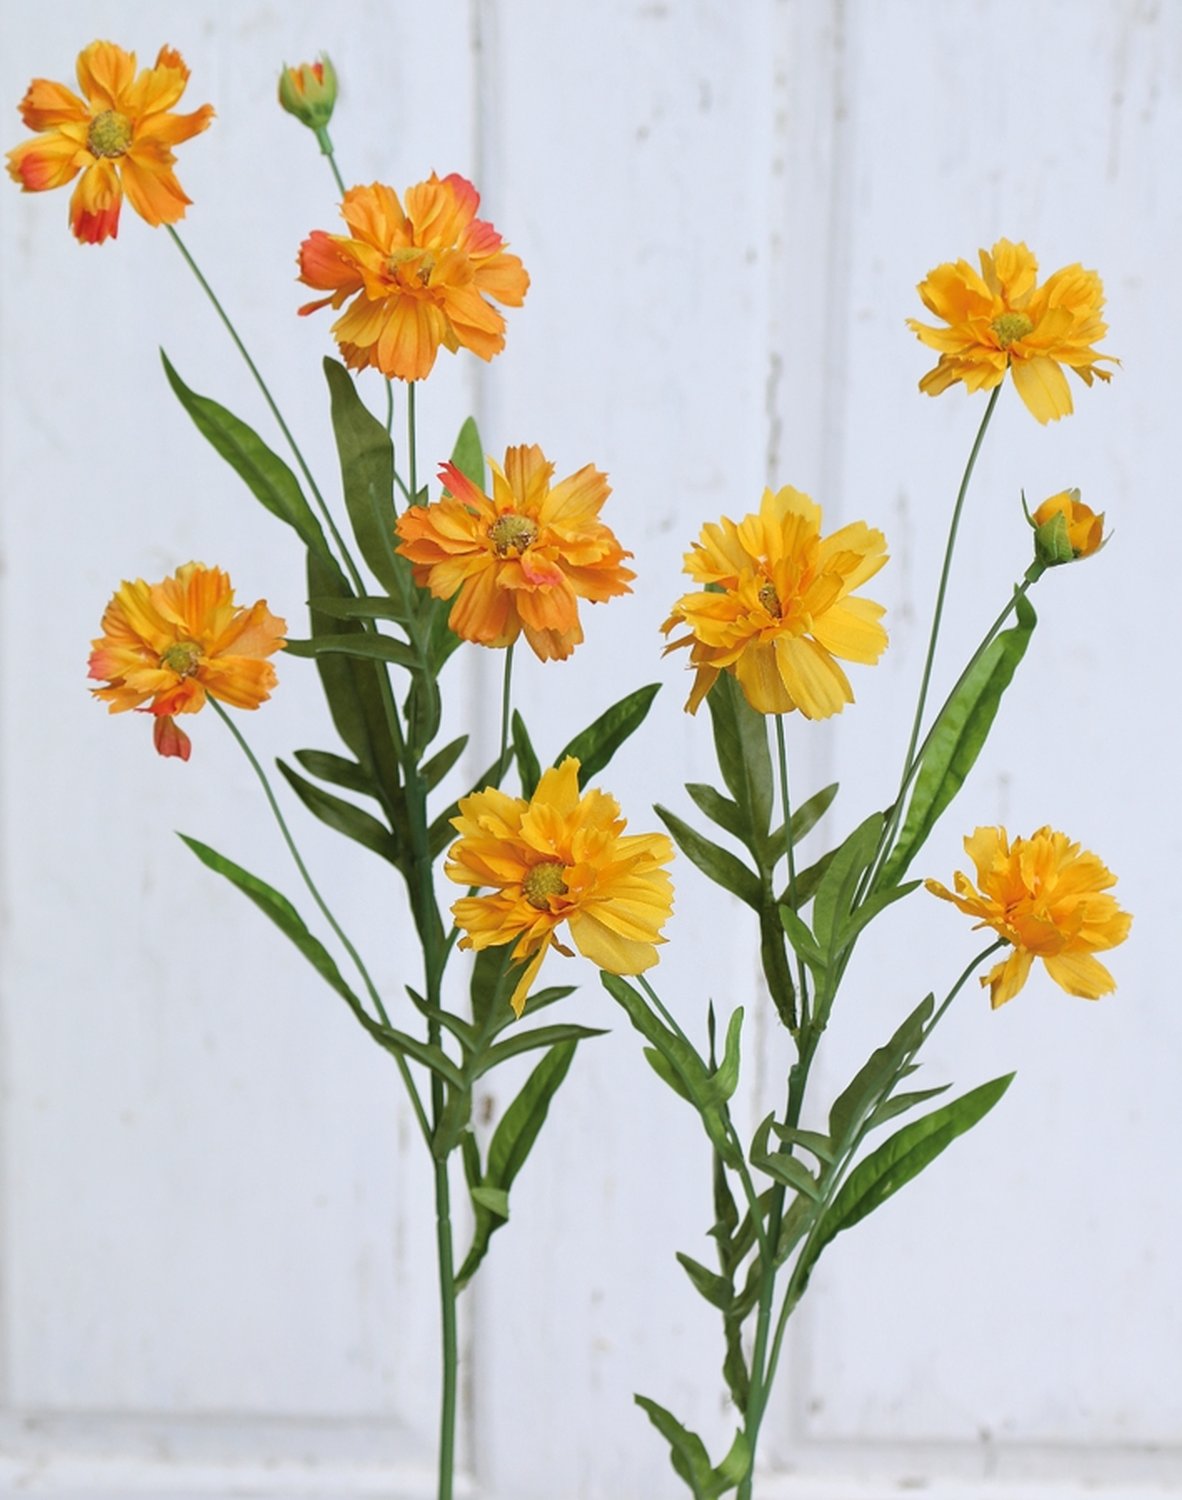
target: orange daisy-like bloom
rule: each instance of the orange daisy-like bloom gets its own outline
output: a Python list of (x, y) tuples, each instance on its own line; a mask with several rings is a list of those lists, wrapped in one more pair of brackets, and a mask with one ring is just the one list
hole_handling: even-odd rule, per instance
[(495, 648), (511, 645), (522, 632), (539, 659), (565, 659), (584, 638), (578, 614), (579, 599), (597, 603), (627, 592), (635, 574), (622, 564), (629, 554), (597, 515), (611, 491), (605, 475), (590, 465), (552, 486), (553, 467), (536, 444), (508, 448), (503, 469), (490, 459), (494, 487), (491, 499), (450, 462), (439, 473), (447, 491), (437, 503), (407, 508), (398, 519), (399, 553), (414, 563), (414, 581), (440, 599), (455, 599), (448, 624), (460, 638)]
[(887, 645), (887, 633), (880, 623), (884, 607), (851, 594), (887, 562), (884, 534), (858, 521), (824, 538), (820, 534), (822, 511), (808, 496), (787, 486), (776, 492), (765, 490), (758, 514), (747, 515), (738, 525), (727, 518), (704, 527), (698, 541), (684, 559), (685, 571), (711, 591), (688, 594), (678, 600), (662, 629), (666, 635), (682, 624), (691, 632), (669, 643), (665, 653), (691, 644), (691, 663), (697, 674), (686, 708), (694, 714), (722, 670), (734, 672), (751, 707), (767, 715), (798, 709), (810, 720), (832, 716), (854, 699), (850, 684), (836, 658), (873, 665)]
[(1014, 946), (1012, 953), (980, 980), (989, 987), (993, 1009), (1014, 997), (1024, 985), (1035, 957), (1041, 958), (1049, 976), (1070, 994), (1093, 1000), (1115, 989), (1115, 980), (1093, 953), (1114, 947), (1126, 939), (1132, 919), (1107, 892), (1117, 879), (1095, 855), (1083, 850), (1062, 833), (1043, 826), (1028, 839), (1015, 838), (1011, 844), (1003, 827), (979, 827), (963, 844), (976, 867), (978, 890), (961, 871), (954, 874), (955, 895), (934, 879), (925, 881), (926, 889), (978, 919), (977, 927), (990, 927)]
[(185, 116), (170, 112), (183, 93), (190, 73), (179, 53), (167, 46), (160, 49), (154, 68), (136, 71), (136, 56), (106, 41), (96, 41), (79, 53), (75, 69), (83, 99), (62, 84), (35, 78), (19, 106), (24, 125), (40, 134), (7, 153), (9, 174), (28, 191), (41, 191), (65, 185), (81, 173), (70, 202), (70, 225), (82, 243), (100, 243), (117, 235), (123, 193), (138, 214), (153, 226), (180, 221), (189, 202), (172, 171), (175, 159), (171, 148), (206, 129), (215, 112), (209, 104)]
[(504, 348), (506, 323), (489, 298), (508, 306), (521, 306), (530, 281), (518, 256), (507, 254), (503, 240), (491, 224), (475, 217), (480, 197), (471, 183), (454, 172), (441, 180), (435, 174), (405, 192), (405, 211), (394, 190), (378, 183), (349, 189), (340, 208), (351, 234), (339, 236), (316, 230), (300, 246), (300, 281), (331, 294), (298, 309), (303, 316), (329, 304), (336, 308), (355, 298), (332, 328), (346, 364), (354, 369), (377, 368), (384, 375), (410, 381), (423, 379), (432, 369), (440, 345), (454, 353), (461, 345), (487, 361)]
[(261, 600), (248, 609), (235, 606), (230, 578), (218, 569), (191, 562), (158, 584), (124, 581), (107, 606), (102, 619), (103, 636), (93, 642), (88, 675), (107, 684), (91, 691), (109, 704), (112, 713), (138, 708), (154, 715), (154, 742), (159, 754), (189, 759), (191, 741), (174, 722), (174, 715), (197, 713), (208, 695), (238, 708), (255, 709), (268, 698), (276, 682), (274, 667), (265, 659), (283, 646), (286, 626)]
[(546, 770), (529, 802), (492, 788), (460, 800), (460, 815), (451, 821), (461, 838), (450, 848), (445, 873), (460, 885), (494, 888), (490, 894), (461, 898), (451, 908), (456, 925), (465, 932), (459, 946), (478, 950), (513, 943), (512, 960), (525, 964), (510, 1001), (520, 1017), (546, 953), (552, 947), (567, 956), (574, 956), (554, 935), (564, 922), (578, 951), (602, 969), (621, 976), (642, 973), (657, 963), (661, 928), (671, 913), (673, 892), (666, 866), (673, 857), (672, 842), (663, 834), (627, 835), (617, 799), (597, 789), (578, 794), (579, 761), (568, 756), (559, 767)]
[(939, 362), (920, 382), (920, 389), (934, 397), (959, 380), (971, 391), (994, 389), (1010, 370), (1020, 398), (1041, 424), (1073, 412), (1071, 392), (1061, 366), (1068, 365), (1090, 386), (1094, 377), (1107, 381), (1111, 374), (1097, 363), (1112, 357), (1098, 355), (1093, 345), (1108, 332), (1101, 315), (1105, 297), (1099, 275), (1076, 264), (1057, 270), (1041, 287), (1037, 283), (1037, 261), (1025, 244), (1001, 239), (989, 251), (980, 250), (980, 274), (964, 259), (936, 267), (917, 288), (926, 308), (949, 326), (937, 329), (908, 318), (908, 325), (925, 345), (940, 352)]

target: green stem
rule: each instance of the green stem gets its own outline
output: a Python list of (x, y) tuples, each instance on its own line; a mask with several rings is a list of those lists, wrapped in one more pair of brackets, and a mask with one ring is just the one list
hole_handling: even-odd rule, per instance
[[(783, 714), (776, 714), (775, 718), (780, 786), (783, 811), (788, 871), (788, 883), (789, 903), (793, 911), (797, 911), (795, 858), (791, 822), (791, 807), (786, 739)], [(798, 988), (800, 997), (799, 1008), (799, 1019), (801, 1030), (806, 1032), (809, 1025), (809, 1004), (803, 960), (798, 953), (796, 959)]]
[(1000, 382), (992, 392), (974, 442), (963, 474), (950, 525), (927, 652), (910, 740), (904, 762), (903, 777), (912, 762), (921, 727), (936, 649), (959, 523), (973, 470), (1001, 390)]
[(326, 127), (320, 127), (315, 133), (332, 172), (338, 190), (343, 198), (347, 190), (336, 161), (333, 147)]
[(438, 1476), (438, 1500), (452, 1500), (453, 1490), (458, 1364), (458, 1344), (452, 1231), (450, 1217), (450, 1194), (447, 1159), (435, 1162), (435, 1190), (437, 1245), (440, 1277), (442, 1356), (443, 1361)]
[[(342, 928), (319, 891), (298, 849), (264, 770), (231, 716), (217, 700), (210, 696), (208, 701), (230, 731), (255, 773), (264, 791), (266, 798), (299, 873), (317, 906), (358, 970), (382, 1023), (389, 1027), (389, 1018), (376, 986), (357, 950)], [(414, 1082), (404, 1058), (394, 1054), (420, 1127), (426, 1139), (430, 1139), (430, 1128)]]
[(221, 303), (172, 224), (164, 226), (210, 301), (246, 364), (275, 419), (297, 462), (353, 581), (357, 594), (366, 593), (361, 577), (299, 447), (280, 411), (266, 383)]
[(416, 382), (407, 381), (407, 401), (409, 488), (410, 504), (418, 504), (416, 418)]
[(510, 643), (505, 651), (502, 692), (500, 746), (496, 777), (493, 785), (499, 788), (507, 773), (509, 757), (509, 736), (511, 709), (511, 688), (514, 644)]

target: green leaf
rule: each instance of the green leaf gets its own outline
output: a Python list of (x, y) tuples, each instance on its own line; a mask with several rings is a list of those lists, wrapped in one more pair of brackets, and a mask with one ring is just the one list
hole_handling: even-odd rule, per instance
[(472, 1094), (470, 1087), (458, 1088), (452, 1087), (447, 1089), (444, 1104), (430, 1141), (432, 1154), (437, 1161), (445, 1161), (455, 1147), (461, 1140), (471, 1120)]
[(328, 826), (361, 844), (396, 866), (399, 862), (399, 846), (392, 832), (371, 814), (309, 782), (281, 760), (276, 760), (279, 770), (308, 810)]
[(822, 1163), (830, 1165), (836, 1160), (836, 1152), (832, 1141), (829, 1136), (810, 1130), (785, 1125), (773, 1119), (771, 1129), (783, 1143), (790, 1145), (796, 1145), (808, 1151)]
[(974, 764), (990, 730), (1003, 695), (1027, 649), (1038, 616), (1024, 596), (1019, 596), (1016, 607), (1017, 624), (999, 635), (948, 700), (936, 720), (924, 750), (912, 792), (903, 829), (875, 884), (881, 887), (896, 885), (940, 816), (956, 794)]
[(722, 1061), (712, 1074), (716, 1096), (722, 1102), (728, 1101), (733, 1095), (738, 1085), (740, 1072), (740, 1040), (744, 1011), (741, 1006), (732, 1013), (728, 1026)]
[(654, 809), (683, 853), (712, 881), (734, 894), (755, 910), (760, 908), (762, 893), (760, 878), (733, 854), (707, 839), (666, 808), (658, 804)]
[(914, 891), (922, 882), (917, 879), (885, 890), (879, 890), (865, 898), (843, 925), (837, 934), (835, 947), (847, 948), (857, 936), (881, 911)]
[(793, 812), (791, 822), (793, 845), (799, 843), (814, 827), (832, 804), (839, 790), (839, 783), (832, 783), (823, 788), (805, 801)]
[(510, 1058), (532, 1050), (564, 1043), (570, 1043), (606, 1034), (603, 1028), (592, 1028), (573, 1023), (558, 1023), (532, 1029), (515, 1027), (506, 1040), (477, 1055), (472, 1066), (471, 1077), (477, 1078)]
[[(526, 1159), (545, 1121), (553, 1097), (567, 1074), (577, 1046), (574, 1040), (555, 1045), (540, 1061), (506, 1111), (495, 1131), (489, 1147), (487, 1169), (482, 1181), (473, 1182), (472, 1148), (465, 1142), (465, 1166), (468, 1173), (475, 1218), (472, 1243), (456, 1278), (457, 1292), (469, 1281), (487, 1252), (491, 1235), (508, 1219), (508, 1192)], [(503, 1196), (489, 1199), (489, 1191)]]
[(541, 775), (540, 765), (524, 721), (519, 712), (514, 710), (511, 722), (511, 735), (522, 788), (522, 795), (527, 801), (532, 799)]
[(687, 783), (685, 789), (700, 810), (720, 827), (742, 841), (746, 836), (746, 829), (743, 817), (737, 803), (724, 796), (711, 786), (701, 783)]
[(579, 783), (581, 789), (585, 788), (595, 776), (609, 764), (617, 749), (631, 736), (644, 720), (661, 685), (651, 684), (634, 691), (608, 709), (569, 742), (555, 759), (554, 765), (559, 766), (567, 756), (572, 756), (580, 762)]
[(485, 484), (485, 461), (483, 448), (475, 418), (469, 416), (461, 426), (451, 456), (451, 462), (476, 486), (483, 489)]
[(715, 1488), (715, 1477), (706, 1448), (701, 1439), (682, 1425), (665, 1409), (655, 1402), (637, 1394), (634, 1399), (669, 1444), (671, 1461), (675, 1471), (689, 1487), (695, 1500), (713, 1500), (726, 1490)]
[(730, 1279), (713, 1272), (703, 1265), (684, 1253), (676, 1252), (676, 1258), (685, 1270), (695, 1288), (709, 1303), (725, 1313), (729, 1309), (734, 1297), (734, 1288)]
[(414, 669), (419, 663), (413, 647), (392, 637), (374, 632), (352, 634), (321, 634), (308, 639), (287, 639), (286, 648), (290, 655), (303, 658), (317, 658), (326, 654), (337, 654), (373, 661), (386, 662)]
[(343, 493), (355, 539), (368, 566), (390, 595), (406, 603), (414, 597), (409, 562), (395, 552), (394, 469), (393, 445), (384, 424), (371, 413), (358, 396), (353, 379), (343, 365), (328, 356), (322, 361), (330, 393), (332, 423), (340, 462)]
[(751, 1164), (782, 1185), (818, 1201), (822, 1198), (822, 1191), (816, 1178), (798, 1158), (786, 1152), (771, 1152), (768, 1148), (769, 1134), (775, 1123), (774, 1115), (769, 1115), (760, 1124), (753, 1139), (750, 1155)]
[(764, 717), (751, 708), (737, 683), (730, 674), (722, 673), (705, 699), (711, 714), (718, 763), (725, 783), (743, 816), (745, 832), (741, 835), (756, 858), (767, 841), (771, 815), (773, 791), (772, 771)]
[(854, 1168), (821, 1218), (810, 1249), (807, 1270), (836, 1235), (871, 1213), (934, 1160), (953, 1140), (979, 1122), (1001, 1098), (1014, 1078), (1012, 1073), (988, 1082), (899, 1130)]
[(286, 463), (265, 444), (252, 429), (216, 402), (193, 392), (184, 382), (161, 349), (161, 358), (170, 386), (198, 429), (220, 455), (231, 465), (266, 509), (293, 528), (310, 551), (329, 564), (336, 566), (320, 525), (304, 496), (298, 480)]
[(358, 1017), (368, 1021), (360, 1000), (343, 978), (334, 960), (319, 940), (311, 933), (295, 908), (285, 897), (261, 880), (203, 843), (181, 833), (180, 838), (207, 867), (223, 876), (240, 890), (284, 932), (304, 956), (337, 993), (344, 998)]
[(829, 1112), (829, 1134), (840, 1150), (850, 1143), (863, 1117), (889, 1087), (901, 1065), (921, 1042), (924, 1028), (934, 1008), (934, 996), (929, 994), (904, 1020), (884, 1047), (877, 1048), (834, 1102)]
[(407, 724), (407, 741), (408, 751), (417, 761), (439, 731), (442, 715), (442, 702), (435, 671), (428, 673), (420, 670), (415, 673), (404, 707)]
[(355, 761), (330, 752), (302, 749), (294, 752), (295, 759), (311, 774), (324, 781), (370, 796), (378, 795), (364, 769)]
[[(797, 873), (795, 883), (795, 910), (799, 911), (812, 899), (839, 851), (835, 848), (825, 853), (812, 865)], [(792, 891), (786, 886), (778, 899), (779, 905), (787, 905), (792, 908)]]
[(816, 891), (813, 913), (813, 931), (820, 949), (828, 953), (834, 952), (842, 930), (851, 911), (858, 883), (874, 857), (885, 821), (882, 813), (875, 812), (864, 820), (838, 848)]
[(420, 768), (420, 776), (427, 790), (433, 790), (459, 760), (468, 742), (468, 735), (464, 734), (451, 742), (437, 753)]
[(308, 606), (334, 620), (362, 620), (385, 619), (406, 625), (412, 616), (398, 600), (384, 596), (364, 596), (339, 599), (331, 596), (322, 596), (308, 599)]
[(823, 972), (827, 966), (827, 957), (820, 949), (807, 924), (787, 905), (781, 905), (777, 908), (781, 923), (795, 952), (816, 973)]
[(873, 1110), (867, 1121), (867, 1128), (873, 1128), (907, 1111), (921, 1103), (946, 1092), (952, 1085), (946, 1084), (941, 1086), (898, 1094), (885, 1100)]

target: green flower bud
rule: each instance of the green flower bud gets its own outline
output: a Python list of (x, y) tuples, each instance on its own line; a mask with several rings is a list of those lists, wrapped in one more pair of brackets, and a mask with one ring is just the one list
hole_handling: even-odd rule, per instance
[(279, 79), (278, 98), (283, 109), (314, 131), (324, 130), (331, 118), (337, 97), (337, 77), (328, 56), (322, 53), (318, 62), (291, 67), (285, 65)]

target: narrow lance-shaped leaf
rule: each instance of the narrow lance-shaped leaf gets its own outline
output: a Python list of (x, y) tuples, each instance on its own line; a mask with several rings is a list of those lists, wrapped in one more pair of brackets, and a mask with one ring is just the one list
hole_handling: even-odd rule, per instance
[(654, 808), (680, 850), (714, 883), (733, 893), (755, 910), (759, 910), (762, 899), (762, 887), (758, 876), (752, 871), (734, 854), (709, 840), (669, 810), (658, 804)]
[(367, 565), (392, 597), (405, 605), (413, 593), (409, 564), (395, 553), (394, 456), (391, 438), (385, 427), (362, 402), (350, 374), (340, 362), (326, 356), (323, 366), (330, 393), (332, 423), (340, 462), (342, 488), (354, 536)]
[(391, 831), (370, 813), (306, 780), (280, 759), (276, 763), (283, 776), (307, 809), (328, 826), (397, 866), (400, 852), (398, 843)]
[(746, 829), (744, 840), (758, 860), (767, 840), (772, 808), (772, 771), (765, 718), (750, 707), (737, 683), (729, 674), (723, 673), (714, 684), (706, 699), (711, 714), (717, 758), (725, 784), (743, 814)]
[(644, 720), (661, 685), (651, 684), (634, 691), (613, 705), (570, 741), (555, 759), (554, 764), (559, 766), (567, 756), (573, 756), (580, 761), (579, 783), (583, 788), (609, 764), (617, 749), (631, 736)]

